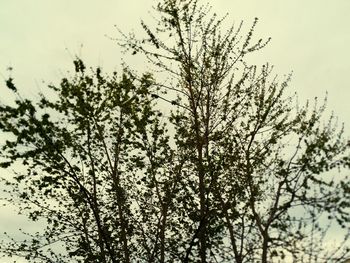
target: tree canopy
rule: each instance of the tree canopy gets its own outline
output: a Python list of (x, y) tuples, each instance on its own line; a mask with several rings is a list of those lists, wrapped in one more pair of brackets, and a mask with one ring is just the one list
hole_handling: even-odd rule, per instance
[[(41, 93), (36, 100), (22, 98), (11, 77), (5, 83), (15, 96), (13, 105), (0, 103), (0, 129), (5, 135), (0, 154), (2, 168), (21, 165), (26, 172), (19, 172), (10, 180), (4, 181), (9, 190), (7, 200), (18, 207), (32, 220), (46, 222), (41, 233), (25, 233), (26, 240), (16, 240), (9, 235), (1, 244), (0, 252), (10, 255), (20, 255), (32, 262), (268, 262), (337, 262), (348, 256), (350, 182), (344, 174), (350, 166), (349, 142), (344, 136), (343, 128), (332, 115), (327, 119), (324, 113), (326, 101), (317, 99), (300, 106), (296, 95), (288, 95), (287, 89), (291, 76), (283, 78), (275, 76), (269, 63), (259, 67), (248, 63), (246, 58), (252, 53), (261, 50), (270, 41), (261, 39), (254, 42), (253, 34), (257, 23), (257, 18), (245, 34), (243, 23), (224, 30), (225, 19), (211, 13), (210, 5), (202, 5), (196, 0), (163, 0), (156, 7), (157, 19), (155, 28), (141, 22), (145, 34), (139, 38), (122, 32), (117, 43), (132, 55), (143, 55), (153, 67), (153, 71), (140, 74), (126, 68), (120, 75), (115, 72), (107, 74), (100, 68), (87, 68), (79, 57), (74, 60), (74, 74), (63, 78), (59, 84), (47, 86), (56, 95), (48, 97)], [(327, 249), (323, 243), (328, 227), (328, 222), (334, 222), (344, 229), (344, 242), (333, 249)]]

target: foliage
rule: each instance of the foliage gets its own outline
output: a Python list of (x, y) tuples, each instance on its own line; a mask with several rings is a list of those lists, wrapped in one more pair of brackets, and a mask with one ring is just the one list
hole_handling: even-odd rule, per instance
[[(324, 262), (340, 260), (349, 254), (346, 246), (349, 230), (349, 181), (343, 176), (338, 176), (333, 170), (343, 171), (350, 167), (349, 144), (333, 115), (327, 121), (324, 116), (325, 104), (317, 101), (300, 106), (296, 96), (284, 95), (291, 76), (281, 80), (273, 76), (272, 67), (267, 64), (260, 68), (245, 61), (248, 55), (263, 48), (270, 40), (253, 42), (252, 38), (257, 19), (246, 35), (242, 33), (242, 24), (224, 31), (220, 29), (225, 20), (210, 14), (210, 6), (201, 6), (195, 1), (165, 0), (156, 7), (159, 17), (155, 30), (142, 22), (146, 37), (140, 40), (131, 35), (122, 34), (119, 44), (132, 54), (143, 54), (156, 69), (164, 71), (168, 78), (164, 83), (153, 79), (152, 74), (146, 73), (139, 77), (126, 70), (120, 79), (115, 72), (109, 78), (99, 68), (88, 71), (80, 59), (75, 59), (75, 76), (62, 79), (60, 86), (49, 85), (57, 96), (50, 99), (41, 94), (37, 102), (21, 98), (11, 78), (6, 85), (17, 97), (14, 106), (0, 105), (0, 129), (10, 136), (3, 144), (1, 155), (3, 169), (21, 162), (27, 170), (7, 183), (11, 189), (9, 201), (16, 204), (33, 220), (46, 220), (45, 231), (30, 236), (27, 242), (4, 241), (1, 248), (6, 254), (19, 254), (35, 262), (275, 262), (291, 258), (296, 262)], [(319, 242), (323, 240), (327, 228), (322, 222), (324, 214), (344, 228), (344, 247), (331, 251), (320, 252)], [(164, 110), (164, 102), (171, 111)]]

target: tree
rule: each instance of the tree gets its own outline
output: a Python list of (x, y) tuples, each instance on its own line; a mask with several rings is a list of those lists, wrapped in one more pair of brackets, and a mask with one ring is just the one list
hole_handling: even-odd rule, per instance
[[(58, 95), (50, 100), (42, 94), (37, 102), (21, 98), (11, 78), (6, 83), (17, 97), (14, 106), (0, 105), (0, 129), (10, 136), (1, 149), (2, 167), (6, 168), (21, 161), (28, 172), (18, 174), (8, 184), (11, 190), (9, 200), (22, 208), (32, 220), (44, 219), (48, 226), (43, 232), (32, 235), (24, 242), (4, 241), (0, 249), (7, 254), (20, 254), (35, 262), (202, 262), (276, 262), (290, 258), (296, 262), (324, 262), (339, 260), (348, 255), (346, 233), (343, 247), (321, 255), (318, 244), (327, 229), (322, 216), (328, 215), (349, 233), (349, 183), (347, 179), (328, 172), (338, 168), (341, 172), (350, 166), (348, 141), (332, 115), (327, 122), (323, 115), (326, 103), (313, 102), (300, 107), (295, 96), (284, 95), (291, 76), (279, 81), (272, 73), (272, 67), (267, 64), (260, 68), (247, 63), (246, 56), (261, 49), (270, 41), (259, 40), (253, 44), (252, 36), (257, 22), (244, 35), (242, 24), (224, 31), (220, 29), (225, 19), (210, 15), (210, 6), (201, 6), (194, 0), (167, 0), (159, 2), (157, 27), (153, 29), (142, 22), (146, 35), (143, 40), (122, 33), (119, 44), (133, 54), (144, 54), (148, 61), (167, 76), (167, 81), (157, 81), (150, 72), (139, 76), (126, 69), (120, 80), (115, 72), (109, 78), (99, 68), (87, 70), (79, 57), (74, 61), (75, 73), (71, 78), (63, 78), (59, 86), (48, 86)], [(164, 102), (170, 111), (163, 110)], [(65, 246), (61, 250), (55, 243)]]

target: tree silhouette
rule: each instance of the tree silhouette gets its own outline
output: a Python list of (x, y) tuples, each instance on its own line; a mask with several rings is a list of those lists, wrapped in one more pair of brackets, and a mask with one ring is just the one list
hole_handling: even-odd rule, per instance
[[(317, 99), (301, 107), (295, 95), (285, 95), (291, 76), (279, 80), (268, 63), (260, 67), (248, 64), (246, 57), (264, 47), (270, 40), (252, 40), (257, 19), (245, 35), (242, 24), (221, 30), (225, 18), (218, 18), (207, 5), (199, 5), (197, 1), (164, 0), (155, 8), (159, 18), (155, 29), (141, 22), (146, 37), (140, 38), (122, 33), (118, 43), (133, 55), (143, 54), (154, 67), (154, 74), (146, 73), (140, 76), (126, 69), (120, 79), (116, 73), (105, 75), (101, 69), (87, 69), (79, 57), (74, 61), (75, 75), (62, 79), (59, 86), (49, 85), (57, 96), (49, 99), (42, 94), (37, 102), (21, 98), (11, 78), (5, 84), (16, 95), (15, 106), (0, 105), (0, 129), (10, 136), (3, 144), (1, 155), (3, 169), (22, 161), (27, 173), (18, 173), (13, 181), (7, 182), (11, 194), (9, 201), (19, 206), (32, 220), (45, 219), (46, 225), (44, 232), (28, 235), (27, 241), (5, 240), (0, 250), (10, 255), (21, 255), (35, 262), (279, 262), (290, 259), (296, 262), (336, 262), (348, 256), (349, 210), (349, 183), (346, 177), (335, 174), (334, 170), (344, 171), (350, 166), (349, 145), (334, 116), (324, 118), (325, 104)], [(328, 216), (327, 222), (336, 221), (344, 230), (344, 243), (332, 250), (320, 249), (328, 228), (323, 216)], [(167, 80), (153, 79), (159, 71), (167, 76)], [(56, 244), (63, 244), (60, 250)]]

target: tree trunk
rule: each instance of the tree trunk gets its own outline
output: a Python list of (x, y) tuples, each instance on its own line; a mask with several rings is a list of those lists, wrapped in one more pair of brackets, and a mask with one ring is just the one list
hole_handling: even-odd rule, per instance
[(164, 206), (163, 211), (161, 227), (160, 238), (161, 251), (160, 252), (160, 262), (163, 263), (165, 262), (165, 230), (166, 226), (167, 212), (167, 206)]
[(262, 263), (267, 263), (268, 246), (268, 239), (265, 235), (263, 238), (262, 256)]

